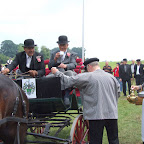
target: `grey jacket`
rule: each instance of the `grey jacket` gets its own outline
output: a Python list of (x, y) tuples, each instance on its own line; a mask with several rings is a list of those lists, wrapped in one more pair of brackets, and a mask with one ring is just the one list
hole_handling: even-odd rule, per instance
[(71, 76), (71, 77), (65, 75), (59, 71), (54, 75), (57, 77), (61, 77), (61, 84), (65, 89), (73, 86), (77, 86), (79, 88), (83, 104), (83, 111), (84, 119), (89, 120), (93, 120), (112, 119), (118, 119), (118, 115), (117, 104), (118, 98), (120, 95), (120, 86), (118, 82), (114, 77), (114, 76), (110, 74), (105, 72), (102, 70), (99, 69), (93, 72), (90, 72), (79, 74), (75, 76)]
[[(70, 53), (70, 55), (69, 57), (66, 53), (65, 59), (61, 62), (61, 57), (58, 58), (56, 62), (55, 62), (54, 58), (56, 53), (60, 51), (57, 51), (51, 54), (51, 56), (50, 61), (48, 65), (49, 69), (53, 68), (51, 67), (56, 67), (60, 70), (59, 71), (63, 72), (67, 70), (71, 70), (75, 69), (76, 65), (77, 65), (76, 60), (76, 55), (77, 57), (76, 53), (72, 52), (68, 52)], [(66, 64), (67, 65), (67, 69), (58, 68), (57, 66), (61, 63)]]

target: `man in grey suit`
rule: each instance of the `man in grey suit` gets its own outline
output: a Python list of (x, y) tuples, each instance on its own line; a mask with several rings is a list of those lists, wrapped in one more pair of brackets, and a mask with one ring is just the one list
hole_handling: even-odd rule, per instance
[(103, 131), (104, 127), (106, 127), (109, 144), (119, 144), (118, 135), (118, 127), (117, 123), (118, 115), (117, 104), (118, 98), (120, 95), (120, 86), (118, 82), (114, 77), (114, 76), (101, 70), (98, 61), (100, 60), (96, 58), (92, 58), (84, 62), (84, 64), (86, 67), (88, 72), (84, 73), (74, 76), (67, 76), (62, 73), (62, 72), (58, 71), (58, 69), (54, 68), (51, 69), (53, 74), (55, 74), (56, 77), (60, 77), (61, 79), (61, 83), (62, 87), (67, 88), (74, 86), (77, 86), (79, 89), (81, 94), (83, 105), (83, 115), (85, 120), (89, 120), (90, 140), (90, 144), (102, 144)]
[(59, 46), (59, 50), (51, 54), (51, 56), (50, 61), (48, 65), (49, 69), (53, 68), (51, 67), (56, 67), (60, 70), (58, 71), (64, 72), (69, 71), (70, 74), (72, 72), (68, 70), (72, 70), (75, 69), (76, 65), (77, 65), (76, 60), (76, 55), (77, 57), (76, 53), (72, 52), (69, 52), (67, 51), (68, 47), (68, 41), (69, 43), (67, 36), (62, 35), (61, 37), (60, 35), (57, 42)]
[[(49, 69), (51, 69), (53, 67), (57, 67), (58, 70), (64, 73), (64, 74), (69, 76), (76, 75), (76, 73), (72, 70), (75, 69), (76, 65), (77, 65), (76, 61), (76, 57), (77, 57), (76, 53), (72, 52), (69, 52), (67, 51), (68, 47), (68, 41), (69, 43), (67, 36), (63, 35), (61, 37), (60, 35), (57, 42), (59, 46), (59, 50), (51, 54), (51, 56), (50, 61), (48, 65)], [(65, 105), (67, 105), (67, 107), (70, 105), (69, 98), (70, 89), (66, 89), (65, 91), (64, 100)], [(49, 78), (49, 75), (48, 76)]]
[(26, 72), (30, 74), (31, 77), (41, 77), (45, 75), (45, 67), (43, 57), (40, 53), (35, 52), (34, 48), (36, 45), (34, 44), (34, 40), (30, 39), (26, 39), (24, 42), (24, 51), (16, 54), (16, 56), (12, 63), (8, 65), (8, 67), (6, 69), (1, 72), (4, 74), (6, 74), (10, 72), (19, 65), (19, 68), (21, 72), (19, 73), (26, 73)]

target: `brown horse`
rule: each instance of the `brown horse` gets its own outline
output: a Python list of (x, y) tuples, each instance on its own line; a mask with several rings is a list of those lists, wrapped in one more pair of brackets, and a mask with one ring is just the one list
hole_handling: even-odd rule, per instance
[[(23, 118), (24, 114), (24, 109), (23, 102), (24, 100), (26, 104), (25, 111), (25, 117), (27, 120), (28, 114), (29, 106), (27, 97), (23, 91), (18, 86), (15, 82), (10, 79), (2, 74), (0, 74), (0, 121), (2, 121), (2, 119), (9, 117), (14, 117)], [(16, 139), (17, 134), (18, 132), (19, 133), (20, 143), (21, 144), (25, 143), (24, 142), (25, 137), (27, 129), (27, 124), (25, 123), (20, 123), (19, 131), (17, 132), (17, 127), (18, 123), (13, 121), (9, 122), (7, 122), (1, 125), (0, 126), (0, 141), (1, 139), (4, 143), (5, 144), (11, 144), (18, 143)], [(15, 100), (18, 98), (19, 100), (19, 102)], [(16, 115), (12, 116), (13, 112)]]

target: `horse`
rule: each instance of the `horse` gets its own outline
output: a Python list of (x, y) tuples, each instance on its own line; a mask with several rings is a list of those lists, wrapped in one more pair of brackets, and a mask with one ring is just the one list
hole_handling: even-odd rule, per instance
[[(28, 99), (26, 95), (18, 85), (12, 80), (6, 76), (2, 74), (0, 74), (0, 122), (5, 119), (8, 118), (14, 119), (26, 120), (28, 119), (28, 115), (29, 107)], [(19, 121), (18, 122), (14, 121), (8, 121), (0, 125), (0, 140), (2, 140), (4, 144), (23, 144), (25, 139), (27, 128), (27, 123)], [(19, 136), (19, 140), (18, 138)]]

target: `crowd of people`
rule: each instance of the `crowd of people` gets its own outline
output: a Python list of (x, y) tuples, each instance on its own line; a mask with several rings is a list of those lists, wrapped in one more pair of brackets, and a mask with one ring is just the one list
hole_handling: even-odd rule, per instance
[(120, 91), (124, 90), (123, 91), (124, 96), (126, 96), (126, 92), (128, 88), (129, 95), (130, 93), (131, 85), (134, 85), (136, 82), (136, 85), (140, 85), (144, 83), (144, 65), (142, 64), (140, 59), (137, 59), (135, 63), (135, 60), (133, 60), (132, 59), (131, 64), (127, 64), (127, 60), (126, 58), (124, 59), (120, 63), (116, 63), (116, 66), (113, 70), (112, 68), (109, 64), (107, 60), (105, 63), (105, 66), (103, 68), (104, 71), (114, 75), (114, 76), (118, 81), (120, 85)]
[(5, 65), (0, 64), (0, 71), (2, 71), (7, 68), (8, 65), (12, 63), (12, 61), (11, 56), (7, 61)]

